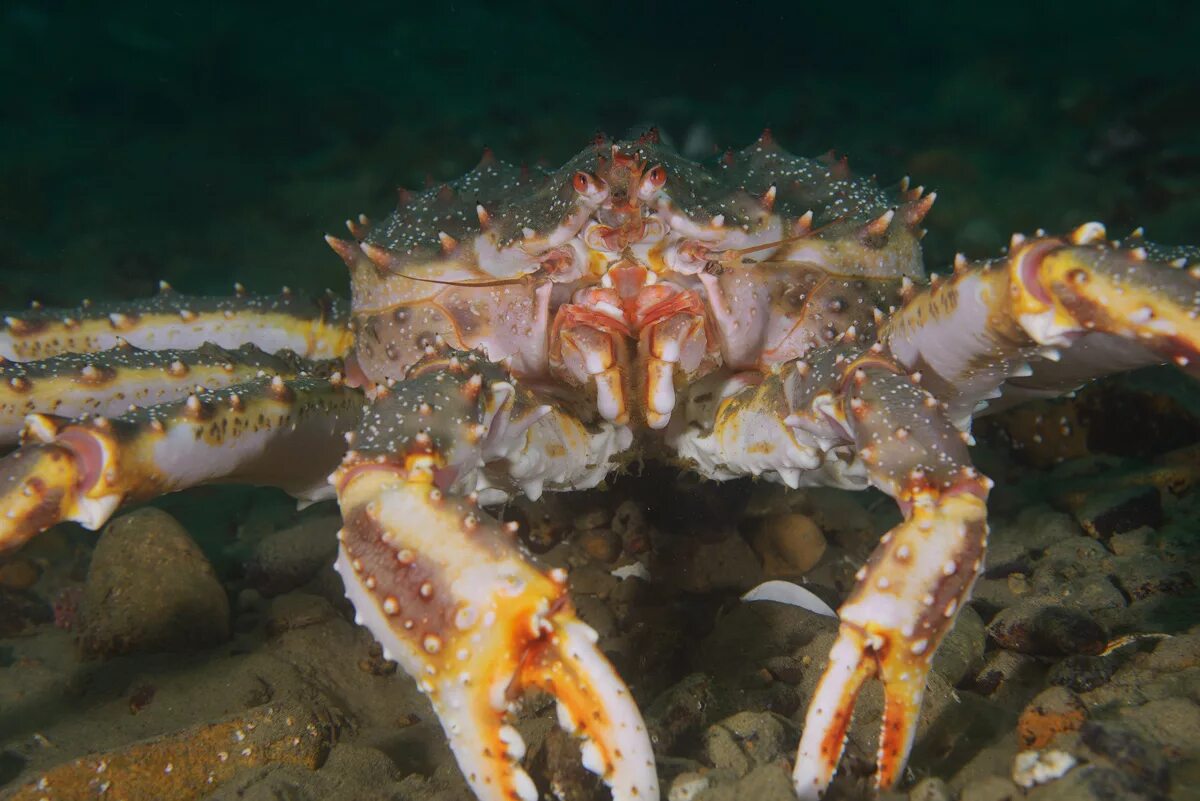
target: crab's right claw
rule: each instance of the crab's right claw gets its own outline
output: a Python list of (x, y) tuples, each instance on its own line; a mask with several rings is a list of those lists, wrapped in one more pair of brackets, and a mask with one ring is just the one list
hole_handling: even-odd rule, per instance
[(344, 522), (337, 565), (360, 621), (384, 647), (385, 656), (399, 662), (431, 699), (464, 776), (481, 801), (537, 801), (535, 784), (519, 764), (526, 747), (508, 718), (525, 687), (538, 687), (557, 698), (560, 725), (582, 738), (583, 765), (603, 778), (617, 801), (660, 798), (648, 731), (628, 690), (596, 645), (596, 634), (575, 616), (561, 572), (545, 575), (532, 567), (503, 526), (475, 507), (470, 500), (443, 493), (426, 472), (406, 470), (395, 464), (349, 460), (335, 476)]

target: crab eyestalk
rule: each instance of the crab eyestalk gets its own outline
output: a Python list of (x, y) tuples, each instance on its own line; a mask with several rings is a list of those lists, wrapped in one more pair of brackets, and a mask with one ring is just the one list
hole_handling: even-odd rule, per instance
[(519, 764), (526, 747), (508, 719), (525, 688), (538, 687), (558, 699), (560, 725), (581, 738), (584, 766), (601, 776), (619, 801), (659, 798), (653, 755), (648, 735), (632, 696), (596, 645), (596, 633), (578, 619), (567, 595), (563, 571), (540, 572), (529, 564), (509, 531), (467, 499), (444, 492), (433, 481), (442, 465), (437, 453), (409, 455), (398, 462), (349, 457), (333, 478), (344, 519), (337, 564), (358, 619), (383, 646), (385, 656), (400, 663), (432, 702), (464, 776), (481, 801), (536, 801), (539, 792)]

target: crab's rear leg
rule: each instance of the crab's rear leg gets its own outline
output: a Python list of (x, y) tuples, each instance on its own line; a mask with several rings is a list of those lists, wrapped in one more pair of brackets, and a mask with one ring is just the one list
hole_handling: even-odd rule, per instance
[(593, 486), (609, 470), (611, 457), (629, 445), (629, 431), (605, 422), (590, 428), (562, 409), (542, 404), (495, 366), (461, 353), (430, 357), (373, 402), (351, 451), (334, 477), (344, 521), (337, 564), (360, 621), (430, 697), (464, 776), (482, 801), (535, 801), (538, 792), (519, 764), (525, 746), (507, 718), (526, 687), (537, 687), (558, 698), (560, 724), (583, 739), (583, 764), (603, 777), (618, 800), (659, 798), (654, 762), (648, 735), (630, 693), (595, 644), (595, 633), (575, 616), (562, 571), (541, 572), (533, 566), (510, 530), (478, 507), (476, 488), (489, 495), (523, 486), (532, 490)]
[(990, 481), (971, 468), (963, 437), (942, 414), (937, 401), (891, 361), (869, 353), (846, 367), (841, 415), (873, 484), (897, 500), (906, 519), (886, 534), (857, 577), (857, 584), (839, 611), (841, 630), (807, 713), (794, 774), (795, 788), (802, 798), (818, 798), (830, 782), (840, 758), (858, 691), (866, 679), (876, 674), (884, 685), (885, 705), (877, 759), (877, 784), (886, 789), (898, 780), (911, 748), (932, 657), (966, 599), (981, 566), (987, 534), (985, 501)]
[(25, 444), (0, 461), (0, 551), (14, 548), (56, 523), (71, 519), (93, 530), (103, 524), (120, 505), (207, 483), (240, 483), (276, 486), (310, 501), (330, 495), (325, 479), (345, 449), (344, 435), (358, 424), (363, 396), (334, 380), (311, 377), (284, 379), (278, 376), (265, 376), (224, 389), (198, 391), (182, 400), (139, 408), (114, 418), (95, 416), (72, 420), (43, 414), (29, 416)]
[(176, 293), (164, 284), (162, 292), (152, 298), (116, 303), (86, 303), (74, 309), (36, 306), (28, 310), (0, 312), (0, 360), (27, 361), (47, 358), (64, 353), (88, 353), (107, 350), (126, 342), (141, 349), (194, 349), (208, 341), (230, 349), (250, 343), (270, 353), (287, 349), (308, 358), (332, 358), (344, 356), (351, 344), (351, 336), (347, 326), (348, 313), (345, 302), (331, 295), (309, 298), (287, 291), (275, 296), (248, 295), (239, 285), (236, 295), (226, 297), (192, 296)]

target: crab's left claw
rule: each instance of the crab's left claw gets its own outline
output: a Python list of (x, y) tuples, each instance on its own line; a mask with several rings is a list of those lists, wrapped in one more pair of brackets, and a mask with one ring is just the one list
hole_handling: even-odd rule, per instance
[(399, 662), (431, 699), (462, 771), (480, 801), (537, 801), (535, 784), (519, 764), (526, 747), (508, 718), (525, 688), (538, 687), (557, 698), (559, 724), (582, 739), (583, 765), (602, 777), (618, 801), (660, 798), (650, 739), (631, 694), (596, 645), (596, 634), (575, 616), (561, 571), (539, 572), (528, 563), (510, 532), (467, 499), (442, 492), (434, 483), (432, 473), (399, 465), (349, 459), (335, 477), (344, 520), (337, 566), (359, 618), (383, 646), (387, 657)]
[(793, 777), (797, 794), (806, 800), (819, 798), (834, 775), (845, 742), (858, 693), (866, 679), (877, 675), (883, 684), (885, 703), (877, 759), (876, 784), (885, 789), (897, 783), (911, 750), (931, 661), (943, 636), (948, 631), (977, 574), (984, 546), (986, 510), (983, 498), (971, 491), (960, 491), (939, 501), (916, 505), (908, 519), (888, 533), (860, 575), (859, 582), (840, 610), (841, 630), (809, 706)]

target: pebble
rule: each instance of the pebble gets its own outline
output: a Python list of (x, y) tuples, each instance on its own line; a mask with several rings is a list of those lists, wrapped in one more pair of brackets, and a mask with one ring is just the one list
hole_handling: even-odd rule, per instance
[(933, 669), (941, 674), (950, 685), (958, 685), (962, 680), (976, 671), (983, 662), (986, 643), (986, 628), (978, 613), (971, 606), (966, 606), (958, 614), (953, 627), (948, 633), (934, 656)]
[(6, 588), (16, 590), (26, 590), (32, 587), (38, 580), (40, 576), (40, 571), (32, 561), (22, 558), (14, 558), (9, 561), (0, 563), (0, 588)]
[(1059, 606), (1047, 599), (1029, 599), (1000, 611), (988, 626), (988, 634), (1001, 647), (1036, 656), (1065, 656), (1077, 654), (1097, 654), (1105, 648), (1107, 638), (1103, 627), (1086, 612)]
[(1088, 692), (1107, 683), (1115, 672), (1119, 662), (1111, 656), (1072, 655), (1056, 663), (1051, 669), (1047, 680), (1050, 684), (1063, 686), (1076, 693)]
[(609, 528), (594, 528), (581, 532), (576, 539), (576, 546), (591, 558), (606, 563), (614, 563), (622, 553), (622, 542), (619, 536)]
[(138, 651), (165, 651), (204, 648), (227, 640), (230, 632), (230, 602), (209, 561), (174, 517), (150, 506), (111, 521), (98, 540), (84, 587), (81, 605), (81, 646), (88, 655), (107, 656)]
[(761, 560), (764, 577), (768, 579), (797, 577), (806, 573), (814, 567), (825, 553), (827, 545), (825, 536), (814, 520), (806, 515), (790, 513), (772, 515), (761, 520), (751, 539), (751, 545)]
[(1080, 741), (1095, 755), (1104, 758), (1116, 768), (1144, 785), (1165, 791), (1170, 782), (1166, 760), (1159, 749), (1150, 745), (1128, 726), (1112, 721), (1088, 721), (1080, 728)]
[(1161, 497), (1156, 486), (1136, 485), (1103, 492), (1087, 493), (1073, 512), (1080, 526), (1091, 536), (1101, 539), (1107, 539), (1113, 535), (1133, 530), (1143, 526), (1155, 528), (1162, 524), (1164, 517)]
[(672, 782), (668, 791), (668, 801), (692, 801), (702, 792), (709, 788), (710, 780), (706, 775), (698, 772), (687, 772), (677, 775)]
[(944, 780), (934, 777), (926, 777), (918, 782), (909, 793), (909, 801), (952, 801), (953, 797), (949, 788)]
[(1017, 724), (1017, 732), (1020, 745), (1026, 749), (1040, 749), (1045, 747), (1060, 733), (1078, 730), (1087, 718), (1086, 706), (1072, 691), (1060, 686), (1053, 686), (1039, 693), (1024, 709)]
[(1193, 589), (1195, 585), (1188, 573), (1180, 569), (1169, 566), (1159, 558), (1151, 554), (1141, 554), (1115, 558), (1112, 568), (1116, 581), (1128, 596), (1136, 601), (1163, 594), (1170, 595), (1178, 595)]
[(305, 520), (293, 526), (273, 532), (259, 541), (247, 565), (247, 581), (264, 596), (269, 597), (285, 593), (303, 586), (320, 570), (331, 565), (337, 550), (336, 532), (341, 526), (341, 516), (329, 515)]
[(1145, 667), (1162, 672), (1177, 672), (1189, 668), (1200, 666), (1200, 632), (1179, 635), (1160, 641), (1151, 653), (1144, 655), (1142, 659)]
[(664, 553), (661, 566), (656, 565), (652, 571), (656, 577), (662, 576), (663, 580), (686, 592), (703, 593), (719, 590), (746, 591), (762, 581), (762, 569), (755, 553), (738, 533), (731, 531), (715, 543), (689, 539), (681, 541), (668, 553)]
[(739, 712), (708, 728), (703, 735), (702, 752), (704, 760), (714, 767), (732, 770), (739, 777), (745, 775), (756, 766), (769, 763), (789, 755), (798, 744), (799, 734), (794, 725), (784, 717), (767, 712)]

